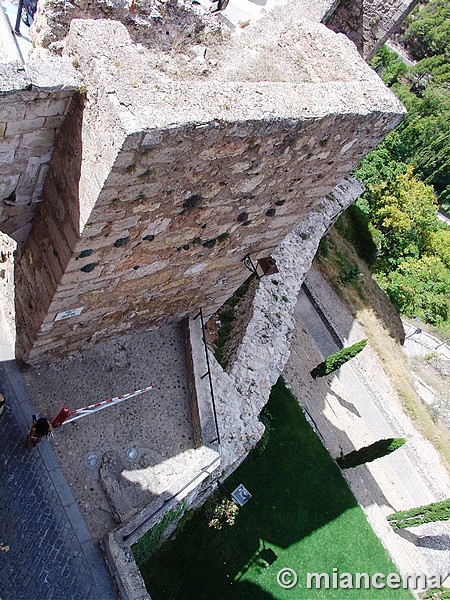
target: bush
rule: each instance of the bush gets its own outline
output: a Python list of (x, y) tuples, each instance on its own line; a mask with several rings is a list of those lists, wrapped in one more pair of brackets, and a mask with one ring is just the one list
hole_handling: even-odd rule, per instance
[(274, 418), (267, 407), (266, 405), (262, 410), (259, 416), (259, 420), (262, 422), (265, 427), (265, 430), (262, 437), (257, 444), (254, 450), (255, 453), (259, 455), (263, 453), (266, 448), (270, 438), (272, 432), (274, 428), (273, 424)]
[(219, 530), (226, 524), (230, 526), (234, 526), (236, 517), (239, 512), (239, 508), (236, 503), (231, 500), (225, 498), (219, 503), (215, 502), (214, 497), (210, 501), (211, 508), (208, 512), (208, 527), (210, 527)]
[(418, 526), (428, 522), (445, 521), (450, 520), (450, 499), (448, 499), (443, 501), (432, 503), (428, 505), (413, 508), (406, 511), (401, 511), (391, 514), (387, 518), (391, 526), (396, 529)]
[(313, 378), (322, 377), (330, 374), (341, 367), (344, 364), (363, 350), (367, 343), (367, 339), (358, 342), (349, 347), (341, 349), (341, 350), (331, 355), (324, 361), (316, 366), (310, 373)]

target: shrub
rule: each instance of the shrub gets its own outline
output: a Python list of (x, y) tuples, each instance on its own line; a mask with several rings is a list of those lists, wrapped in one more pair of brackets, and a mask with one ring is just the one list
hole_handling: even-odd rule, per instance
[(344, 348), (337, 352), (331, 355), (324, 361), (317, 365), (310, 373), (313, 378), (322, 377), (331, 373), (338, 369), (349, 360), (354, 357), (363, 350), (367, 343), (367, 339), (364, 339), (347, 348)]
[(450, 520), (450, 499), (433, 503), (427, 505), (413, 508), (406, 511), (401, 511), (391, 514), (387, 518), (391, 526), (396, 529), (418, 526), (429, 522), (442, 521), (446, 521)]
[(210, 502), (212, 508), (208, 512), (208, 527), (210, 527), (219, 530), (226, 524), (230, 526), (234, 526), (236, 517), (239, 511), (239, 508), (236, 503), (231, 500), (224, 498), (219, 504), (215, 502), (214, 497)]

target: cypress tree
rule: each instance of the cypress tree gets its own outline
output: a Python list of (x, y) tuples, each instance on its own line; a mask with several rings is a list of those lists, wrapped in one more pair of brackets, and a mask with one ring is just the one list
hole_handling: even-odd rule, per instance
[(364, 339), (331, 355), (324, 361), (317, 365), (310, 373), (313, 378), (322, 377), (327, 375), (340, 368), (345, 363), (363, 350), (367, 343), (367, 339)]
[(373, 461), (393, 452), (404, 444), (406, 440), (402, 438), (391, 438), (380, 440), (370, 445), (351, 452), (345, 455), (341, 452), (341, 455), (336, 459), (339, 466), (343, 469), (352, 468), (365, 463)]
[(391, 526), (395, 529), (418, 526), (425, 523), (439, 521), (445, 521), (450, 520), (450, 499), (422, 506), (413, 508), (406, 511), (401, 511), (391, 514), (387, 518)]

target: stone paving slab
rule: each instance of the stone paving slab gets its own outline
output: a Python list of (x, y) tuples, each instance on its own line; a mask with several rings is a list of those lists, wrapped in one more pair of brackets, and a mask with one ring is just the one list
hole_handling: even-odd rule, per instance
[(31, 416), (36, 410), (26, 392), (17, 366), (14, 361), (2, 361), (0, 365), (0, 390), (7, 399), (7, 405), (0, 419), (0, 453), (2, 464), (0, 479), (0, 544), (10, 547), (9, 551), (0, 553), (0, 597), (4, 600), (111, 600), (117, 597), (100, 551), (93, 542), (49, 443), (45, 440), (36, 448), (24, 448), (23, 442), (31, 421)]

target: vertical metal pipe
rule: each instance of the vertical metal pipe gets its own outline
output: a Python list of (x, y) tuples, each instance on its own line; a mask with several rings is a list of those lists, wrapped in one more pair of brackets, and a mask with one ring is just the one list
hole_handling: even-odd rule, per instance
[(21, 36), (20, 27), (22, 15), (23, 5), (24, 0), (19, 0), (19, 3), (17, 13), (16, 21), (15, 25), (14, 32), (16, 35)]

